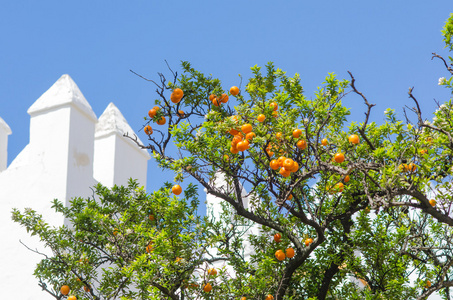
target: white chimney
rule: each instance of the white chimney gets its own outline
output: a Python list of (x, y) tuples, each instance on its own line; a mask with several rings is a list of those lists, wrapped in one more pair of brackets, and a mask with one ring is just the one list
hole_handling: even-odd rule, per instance
[(7, 166), (7, 153), (8, 137), (12, 132), (10, 128), (6, 122), (0, 117), (0, 172), (6, 170)]

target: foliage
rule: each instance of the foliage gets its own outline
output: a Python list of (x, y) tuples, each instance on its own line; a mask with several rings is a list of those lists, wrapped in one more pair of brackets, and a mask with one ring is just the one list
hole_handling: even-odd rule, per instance
[[(61, 298), (57, 288), (65, 283), (77, 289), (84, 285), (90, 287), (90, 293), (78, 293), (80, 297), (99, 299), (236, 299), (263, 299), (269, 294), (278, 299), (424, 299), (436, 290), (449, 300), (453, 271), (452, 226), (453, 108), (451, 99), (439, 106), (431, 120), (424, 119), (417, 100), (410, 88), (409, 96), (414, 105), (401, 121), (392, 108), (386, 111), (384, 124), (369, 121), (373, 106), (357, 88), (352, 73), (350, 80), (339, 80), (331, 73), (312, 98), (305, 97), (299, 74), (290, 77), (271, 63), (263, 69), (257, 66), (252, 68), (253, 76), (237, 96), (223, 90), (220, 80), (204, 75), (187, 62), (182, 62), (182, 75), (174, 73), (172, 82), (168, 82), (162, 73), (157, 83), (157, 110), (147, 119), (149, 146), (139, 145), (151, 150), (160, 167), (174, 171), (176, 183), (189, 177), (197, 181), (209, 194), (221, 200), (222, 208), (202, 219), (195, 214), (198, 206), (196, 191), (192, 185), (185, 189), (184, 197), (170, 197), (170, 184), (148, 196), (132, 182), (128, 188), (107, 189), (99, 186), (96, 191), (99, 199), (75, 199), (67, 209), (56, 201), (53, 206), (74, 224), (73, 228), (49, 228), (34, 211), (14, 212), (13, 218), (42, 239), (54, 254), (41, 262), (35, 273), (42, 283), (50, 283), (56, 298)], [(361, 122), (349, 120), (349, 110), (342, 101), (350, 92), (359, 95), (365, 104), (365, 118)], [(442, 31), (446, 45), (451, 51), (452, 15)], [(276, 259), (275, 252), (289, 248), (295, 249), (295, 256), (281, 261)], [(438, 83), (452, 90), (451, 77), (440, 79)], [(207, 264), (220, 266), (217, 275), (209, 275)], [(447, 71), (453, 76), (452, 64), (435, 54), (445, 65)], [(251, 124), (254, 136), (245, 136), (245, 124)], [(273, 161), (280, 158), (287, 166), (272, 168)], [(177, 89), (183, 90), (183, 98), (169, 94)], [(361, 142), (352, 142), (347, 138), (357, 134)], [(281, 233), (281, 242), (275, 242), (271, 236)], [(213, 291), (204, 292), (203, 288), (209, 281)], [(163, 117), (168, 121), (164, 126), (155, 124)], [(156, 215), (155, 223), (149, 221), (148, 214)], [(149, 244), (153, 247), (149, 254), (145, 250)], [(265, 116), (264, 121), (258, 119), (259, 114)]]

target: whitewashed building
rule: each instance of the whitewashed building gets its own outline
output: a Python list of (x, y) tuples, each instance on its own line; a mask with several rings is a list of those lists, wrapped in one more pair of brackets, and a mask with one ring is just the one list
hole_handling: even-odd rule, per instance
[(13, 208), (23, 209), (29, 207), (42, 214), (51, 225), (61, 225), (66, 222), (61, 215), (55, 213), (51, 206), (51, 201), (56, 198), (66, 203), (73, 197), (89, 197), (93, 193), (90, 188), (98, 182), (110, 187), (114, 185), (125, 185), (130, 177), (138, 179), (139, 184), (146, 185), (147, 163), (150, 157), (146, 150), (139, 149), (133, 141), (123, 137), (124, 132), (133, 136), (134, 132), (113, 102), (109, 104), (98, 120), (90, 105), (69, 75), (64, 75), (27, 110), (30, 117), (30, 136), (29, 143), (7, 167), (7, 146), (8, 136), (13, 132), (0, 115), (0, 242), (0, 298), (21, 300), (30, 299), (51, 299), (49, 295), (41, 290), (33, 273), (36, 263), (42, 260), (41, 256), (28, 250), (19, 240), (32, 249), (43, 249), (36, 237), (31, 238), (24, 228), (11, 220), (11, 212)]

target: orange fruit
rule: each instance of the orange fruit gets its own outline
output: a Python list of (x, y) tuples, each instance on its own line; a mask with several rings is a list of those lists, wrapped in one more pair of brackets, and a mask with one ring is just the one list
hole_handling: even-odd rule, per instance
[(297, 172), (299, 168), (299, 164), (297, 162), (293, 161), (293, 163), (294, 163), (292, 168), (291, 169), (287, 169), (291, 172)]
[(153, 132), (152, 127), (150, 125), (146, 125), (144, 128), (144, 132), (148, 135), (151, 135)]
[(286, 257), (291, 258), (293, 258), (295, 254), (295, 253), (294, 249), (290, 247), (291, 248), (287, 248), (286, 251)]
[(174, 185), (172, 188), (172, 192), (176, 195), (177, 195), (181, 194), (182, 190), (181, 186), (177, 184), (178, 185)]
[(228, 95), (224, 93), (224, 94), (221, 95), (220, 101), (223, 103), (227, 103), (229, 99), (229, 96)]
[(325, 137), (324, 139), (322, 139), (321, 143), (323, 146), (327, 146), (328, 145), (328, 141)]
[(77, 300), (76, 296), (72, 295), (68, 297), (67, 300)]
[(349, 182), (350, 178), (349, 175), (346, 175), (343, 180), (345, 183)]
[(293, 196), (291, 193), (287, 198), (287, 200), (291, 200), (293, 197)]
[(218, 275), (217, 274), (217, 270), (214, 268), (210, 269), (207, 270), (209, 271), (207, 271), (209, 275), (214, 276)]
[(286, 157), (282, 156), (280, 156), (277, 160), (279, 164), (280, 167), (284, 166), (283, 165), (283, 163), (286, 159)]
[(292, 134), (294, 138), (299, 138), (301, 136), (302, 132), (302, 130), (298, 129), (294, 129)]
[(153, 109), (149, 110), (148, 114), (150, 118), (152, 118), (156, 115), (158, 110), (157, 111), (154, 107)]
[(66, 295), (69, 293), (70, 289), (71, 288), (67, 285), (63, 285), (60, 289), (61, 294)]
[(244, 297), (241, 297), (241, 300), (246, 300), (248, 298)]
[(303, 150), (306, 149), (307, 144), (305, 140), (302, 140), (298, 141), (296, 145), (299, 149)]
[(213, 105), (217, 107), (220, 106), (221, 102), (221, 101), (216, 98), (215, 97), (212, 101)]
[(276, 170), (280, 167), (278, 161), (274, 159), (270, 161), (270, 167), (272, 170)]
[(240, 151), (236, 148), (238, 147), (233, 146), (230, 148), (230, 152), (233, 154), (236, 154)]
[(268, 294), (265, 299), (266, 300), (273, 300), (274, 298), (272, 295)]
[(151, 243), (147, 245), (146, 248), (146, 252), (148, 253), (152, 252), (153, 248), (152, 243)]
[(150, 221), (154, 221), (155, 220), (155, 216), (151, 214), (150, 216), (149, 214), (149, 219)]
[(170, 100), (174, 103), (176, 104), (180, 102), (181, 100), (181, 98), (180, 98), (173, 92), (170, 97)]
[(280, 261), (282, 261), (286, 258), (285, 253), (281, 250), (277, 250), (275, 253), (276, 258)]
[(235, 129), (231, 129), (229, 132), (232, 136), (233, 134), (233, 136), (238, 134), (239, 132), (239, 131)]
[(278, 117), (278, 111), (273, 111), (272, 114), (273, 117), (276, 118)]
[(256, 135), (254, 132), (250, 132), (246, 134), (246, 138), (248, 141), (252, 141), (253, 139)]
[(344, 159), (344, 154), (342, 153), (336, 153), (334, 157), (335, 162), (340, 163), (342, 163), (343, 162), (345, 158)]
[(283, 167), (287, 170), (290, 171), (293, 169), (294, 165), (294, 161), (292, 159), (288, 158), (283, 161), (282, 166)]
[(203, 290), (207, 293), (209, 293), (212, 289), (212, 287), (210, 283), (207, 283), (203, 288)]
[(344, 187), (343, 183), (340, 182), (336, 184), (334, 188), (336, 192), (340, 192), (341, 193), (343, 191)]
[(214, 100), (215, 97), (216, 99), (216, 95), (214, 94), (212, 94), (209, 96), (209, 100), (212, 101)]
[(311, 238), (307, 238), (305, 241), (305, 245), (308, 247), (313, 241), (313, 239)]
[(173, 94), (180, 99), (184, 96), (184, 92), (181, 90), (183, 89), (177, 88), (173, 90)]
[(431, 287), (431, 283), (430, 280), (427, 280), (426, 283), (425, 288), (430, 288)]
[(119, 232), (117, 228), (115, 228), (113, 232), (113, 236), (114, 234), (116, 236)]
[(417, 170), (417, 166), (413, 163), (410, 163), (408, 166), (407, 164), (406, 171), (411, 172), (415, 172)]
[(236, 146), (238, 150), (242, 152), (248, 149), (250, 144), (249, 144), (248, 140), (243, 140), (245, 141), (238, 142), (237, 146)]
[(229, 161), (229, 156), (225, 154), (223, 157), (223, 158), (225, 161)]
[(277, 111), (278, 108), (278, 104), (276, 102), (272, 102), (271, 104), (270, 102), (270, 107), (274, 110), (272, 111)]
[(241, 126), (241, 130), (246, 134), (252, 131), (253, 127), (252, 129), (252, 125), (247, 123), (248, 124), (245, 124)]
[(257, 120), (260, 122), (264, 122), (265, 118), (266, 118), (265, 115), (261, 114), (259, 116), (258, 114)]
[(280, 132), (279, 131), (276, 135), (277, 140), (278, 139), (282, 139), (283, 138), (283, 134)]
[(84, 288), (85, 292), (89, 293), (90, 291), (90, 289), (86, 286), (82, 287)]
[(239, 93), (240, 92), (238, 87), (236, 86), (232, 86), (230, 89), (230, 94), (234, 96), (237, 96)]
[(274, 241), (278, 243), (279, 242), (281, 241), (281, 234), (280, 233), (276, 233), (274, 236)]
[(432, 200), (429, 200), (430, 205), (433, 207), (437, 204), (437, 201), (434, 199), (430, 199)]
[(164, 125), (166, 123), (166, 119), (163, 115), (157, 122), (158, 125)]
[(177, 113), (179, 117), (184, 117), (185, 114), (184, 111), (180, 110), (178, 110), (178, 113)]
[(281, 176), (282, 175), (284, 177), (289, 177), (291, 174), (291, 172), (285, 168), (283, 167), (282, 167), (279, 172)]
[(355, 144), (359, 144), (359, 139), (358, 135), (354, 134), (352, 135), (350, 135), (349, 138), (348, 137), (350, 143)]

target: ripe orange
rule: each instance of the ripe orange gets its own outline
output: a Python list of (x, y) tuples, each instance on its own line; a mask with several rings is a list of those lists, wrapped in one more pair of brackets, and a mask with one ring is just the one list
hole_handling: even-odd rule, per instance
[(236, 146), (238, 150), (242, 152), (248, 149), (250, 145), (248, 141), (249, 140), (243, 140), (245, 141), (238, 142), (237, 146)]
[(311, 238), (307, 238), (305, 241), (305, 245), (308, 247), (313, 241), (313, 239)]
[(172, 188), (172, 192), (176, 195), (177, 195), (181, 194), (182, 190), (182, 189), (180, 185), (174, 185)]
[(322, 139), (321, 143), (323, 146), (327, 146), (328, 145), (328, 141), (325, 137), (324, 139)]
[(265, 118), (266, 118), (265, 115), (261, 114), (259, 116), (258, 114), (257, 120), (260, 122), (264, 122)]
[(170, 100), (174, 103), (176, 104), (180, 102), (181, 100), (181, 98), (180, 98), (173, 92), (170, 97)]
[(272, 102), (270, 105), (271, 108), (273, 108), (273, 111), (277, 111), (278, 107), (278, 104), (276, 102)]
[(241, 297), (241, 300), (246, 300), (248, 298), (244, 297)]
[(239, 151), (236, 146), (232, 146), (230, 149), (230, 152), (233, 154), (237, 154)]
[(207, 283), (203, 288), (203, 290), (207, 293), (209, 293), (212, 289), (212, 287), (210, 283)]
[(209, 100), (212, 101), (214, 100), (215, 97), (216, 99), (216, 95), (214, 94), (212, 94), (209, 96)]
[(268, 294), (265, 299), (266, 300), (273, 300), (274, 298), (272, 295)]
[(291, 172), (284, 167), (282, 167), (279, 172), (281, 176), (282, 175), (284, 177), (289, 177), (291, 174)]
[(173, 94), (178, 98), (181, 99), (184, 95), (183, 91), (181, 90), (183, 89), (177, 88), (173, 90)]
[(276, 138), (280, 140), (283, 138), (283, 134), (280, 132), (279, 131), (276, 135)]
[(229, 156), (225, 154), (223, 157), (223, 158), (225, 161), (229, 161)]
[(294, 129), (292, 134), (294, 138), (299, 138), (302, 133), (302, 130), (298, 129)]
[(156, 115), (158, 110), (157, 111), (154, 107), (153, 109), (149, 110), (148, 114), (150, 118), (152, 118)]
[(343, 180), (344, 182), (345, 183), (349, 182), (350, 178), (349, 175), (346, 175)]
[(287, 200), (291, 200), (293, 197), (293, 196), (291, 193), (287, 198)]
[(254, 132), (250, 132), (246, 134), (246, 138), (248, 141), (252, 141), (253, 139), (256, 135)]
[(406, 171), (409, 172), (415, 172), (417, 170), (417, 166), (413, 163), (410, 163), (410, 164), (406, 166)]
[(430, 205), (433, 207), (437, 204), (437, 201), (434, 199), (430, 199), (432, 200), (429, 200)]
[(218, 107), (219, 105), (220, 107), (221, 101), (216, 98), (215, 97), (212, 101), (213, 105)]
[(281, 250), (277, 250), (275, 253), (276, 258), (280, 261), (282, 261), (286, 258), (285, 253)]
[(306, 149), (306, 147), (307, 145), (305, 140), (301, 140), (299, 141), (298, 141), (296, 145), (298, 148), (302, 150)]
[(67, 285), (63, 285), (60, 289), (61, 294), (66, 295), (69, 293), (70, 289), (71, 288)]
[(221, 95), (220, 101), (223, 103), (227, 103), (229, 99), (229, 96), (228, 95), (224, 93), (224, 94)]
[(297, 172), (299, 168), (299, 164), (298, 163), (294, 161), (294, 163), (292, 169), (291, 169), (288, 171), (295, 173), (293, 172)]
[(281, 234), (280, 233), (276, 233), (274, 236), (274, 241), (278, 243), (279, 242), (281, 241)]
[(150, 125), (146, 125), (144, 129), (144, 131), (147, 135), (151, 135), (153, 132), (152, 127)]
[(210, 269), (207, 270), (207, 271), (209, 275), (214, 276), (218, 275), (217, 274), (217, 270), (214, 268)]
[(166, 123), (166, 119), (163, 115), (157, 122), (158, 125), (164, 125)]
[(273, 111), (272, 114), (273, 117), (276, 118), (278, 117), (278, 111)]
[(153, 249), (152, 242), (150, 242), (146, 247), (146, 252), (149, 253), (153, 251)]
[(358, 135), (354, 134), (352, 135), (350, 135), (349, 138), (348, 137), (350, 143), (355, 144), (359, 144), (359, 139)]
[(184, 111), (180, 110), (178, 110), (178, 116), (180, 117), (184, 117), (185, 114)]
[(239, 132), (239, 131), (235, 129), (231, 129), (229, 132), (232, 136), (233, 134), (233, 136), (238, 134)]
[(67, 300), (77, 300), (76, 296), (72, 295), (68, 297)]
[(273, 159), (275, 160), (271, 160), (270, 163), (270, 168), (273, 170), (277, 170), (280, 166), (277, 160)]
[(113, 232), (113, 236), (114, 234), (116, 236), (119, 232), (117, 228), (115, 228)]
[(154, 221), (155, 219), (155, 217), (152, 213), (151, 215), (150, 213), (149, 218), (150, 221)]
[(431, 283), (430, 280), (427, 280), (426, 283), (425, 288), (430, 288), (431, 287)]
[(90, 291), (90, 289), (86, 286), (82, 287), (84, 288), (85, 292), (89, 293)]
[(240, 92), (238, 87), (236, 86), (232, 86), (230, 89), (230, 94), (234, 96), (237, 96), (239, 93)]
[(294, 249), (290, 247), (291, 248), (287, 248), (286, 251), (286, 257), (291, 258), (293, 258), (295, 254), (295, 253)]
[(334, 186), (335, 192), (339, 192), (341, 193), (343, 191), (344, 187), (343, 183), (340, 182), (338, 183)]
[(286, 159), (286, 157), (282, 156), (280, 156), (277, 160), (279, 164), (280, 167), (284, 166), (283, 165), (283, 163)]
[(286, 170), (291, 171), (293, 169), (294, 165), (294, 161), (292, 159), (288, 158), (283, 161), (282, 165)]
[(343, 153), (336, 153), (334, 157), (334, 159), (337, 163), (341, 163), (343, 162), (345, 158)]
[(248, 124), (245, 124), (241, 126), (241, 130), (246, 134), (252, 131), (253, 127), (252, 129), (252, 125), (247, 123)]
[(420, 152), (419, 153), (422, 155), (426, 154), (428, 152), (427, 149), (422, 149), (418, 151)]

